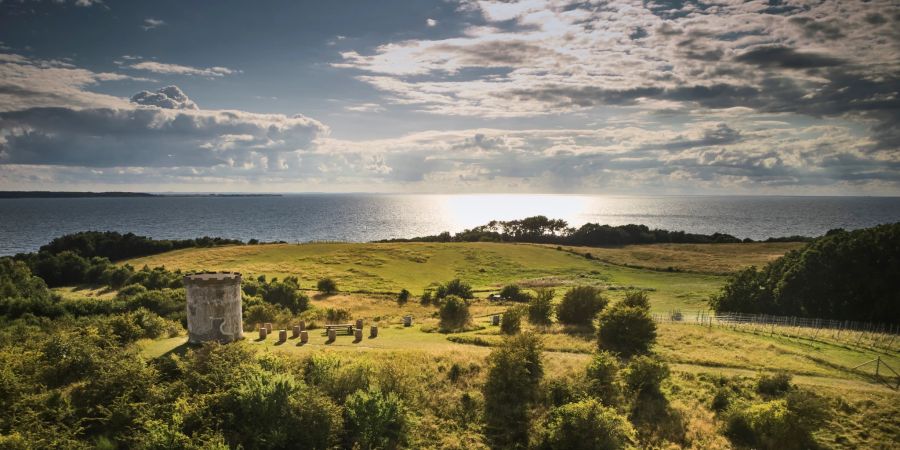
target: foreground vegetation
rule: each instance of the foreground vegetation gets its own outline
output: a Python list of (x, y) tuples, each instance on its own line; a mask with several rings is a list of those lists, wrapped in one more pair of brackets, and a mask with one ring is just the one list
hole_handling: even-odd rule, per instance
[[(5, 448), (683, 448), (889, 448), (900, 436), (898, 393), (849, 368), (878, 356), (897, 369), (900, 356), (895, 352), (686, 324), (654, 324), (649, 312), (696, 308), (727, 282), (722, 273), (773, 257), (773, 244), (743, 244), (731, 249), (692, 247), (679, 259), (676, 246), (609, 249), (586, 256), (588, 248), (488, 243), (394, 243), (233, 246), (179, 250), (117, 263), (90, 263), (79, 276), (88, 282), (51, 290), (22, 262), (0, 259), (0, 411), (0, 447)], [(246, 340), (228, 345), (187, 346), (184, 332), (184, 292), (179, 283), (184, 272), (212, 269), (242, 271)], [(358, 341), (344, 335), (330, 343), (321, 332), (322, 324), (354, 320), (379, 325), (379, 336)], [(268, 321), (283, 329), (303, 319), (311, 330), (309, 343), (256, 339), (256, 324)], [(709, 264), (702, 255), (719, 252), (734, 257)], [(631, 267), (610, 263), (615, 258), (644, 261)], [(504, 294), (500, 302), (484, 298), (495, 291)], [(500, 326), (491, 325), (493, 314), (503, 314)], [(413, 327), (403, 327), (403, 316), (413, 316)]]

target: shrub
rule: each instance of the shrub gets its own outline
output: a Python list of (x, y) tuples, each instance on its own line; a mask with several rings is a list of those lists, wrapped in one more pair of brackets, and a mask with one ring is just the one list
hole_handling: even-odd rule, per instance
[(321, 278), (317, 283), (317, 290), (329, 294), (335, 293), (338, 290), (336, 282), (330, 278)]
[(633, 290), (626, 292), (625, 296), (621, 303), (627, 306), (648, 309), (650, 308), (649, 297), (645, 291), (639, 290)]
[(245, 309), (243, 313), (245, 322), (252, 324), (260, 323), (275, 322), (278, 315), (280, 315), (282, 311), (282, 307), (268, 303), (262, 303), (260, 304), (255, 304)]
[(764, 395), (775, 396), (783, 394), (790, 390), (791, 386), (792, 375), (783, 371), (781, 371), (771, 375), (761, 374), (758, 379), (756, 386), (757, 392)]
[(612, 351), (626, 357), (637, 354), (647, 353), (656, 340), (656, 326), (647, 309), (625, 305), (622, 303), (618, 303), (600, 314), (599, 322), (598, 343), (600, 349)]
[(437, 287), (435, 293), (435, 297), (440, 299), (452, 295), (465, 299), (470, 299), (474, 298), (471, 286), (457, 278)]
[(346, 309), (342, 308), (327, 308), (325, 317), (327, 322), (331, 324), (339, 323), (344, 322), (348, 320), (352, 317), (350, 311)]
[(420, 303), (424, 306), (426, 306), (432, 303), (432, 291), (426, 290), (422, 295), (420, 298)]
[(659, 393), (661, 384), (669, 375), (669, 369), (666, 363), (655, 357), (643, 355), (632, 359), (624, 369), (623, 378), (626, 385), (631, 392), (638, 394)]
[(618, 402), (619, 392), (619, 388), (616, 379), (619, 369), (619, 363), (615, 355), (604, 351), (599, 351), (593, 358), (587, 368), (586, 373), (587, 390), (592, 395), (600, 399), (605, 404), (610, 405), (614, 405)]
[(370, 392), (359, 390), (347, 397), (345, 404), (345, 419), (347, 438), (347, 448), (352, 448), (356, 444), (365, 449), (395, 448), (405, 443), (408, 424), (405, 407), (399, 397), (393, 393), (383, 393), (377, 389)]
[(274, 279), (263, 288), (262, 293), (263, 300), (267, 302), (283, 306), (295, 314), (299, 313), (305, 310), (309, 307), (309, 300), (307, 296), (299, 291), (299, 285), (296, 278), (292, 277), (288, 277), (283, 281), (278, 281)]
[(612, 450), (630, 448), (635, 439), (635, 431), (626, 418), (619, 414), (614, 409), (603, 405), (595, 399), (589, 399), (578, 402), (566, 404), (550, 411), (549, 419), (542, 441), (542, 448), (553, 450)]
[(509, 308), (503, 313), (500, 328), (501, 332), (508, 335), (517, 334), (521, 328), (521, 318), (524, 314), (521, 308), (515, 307), (517, 308)]
[(440, 323), (440, 327), (444, 330), (451, 331), (460, 329), (464, 327), (468, 324), (470, 320), (469, 305), (467, 300), (453, 295), (444, 298), (443, 304), (441, 306), (439, 311)]
[(500, 292), (500, 296), (504, 299), (519, 302), (526, 302), (532, 297), (525, 292), (521, 290), (520, 286), (514, 284), (503, 286)]
[(541, 360), (542, 345), (538, 337), (531, 334), (523, 333), (506, 339), (502, 345), (491, 353), (488, 358), (489, 368), (483, 390), (484, 395), (485, 433), (494, 448), (512, 448), (527, 442), (530, 420), (530, 407), (538, 397), (540, 382), (543, 376), (543, 368)]
[(825, 402), (813, 393), (797, 391), (792, 393), (785, 398), (754, 404), (749, 406), (735, 405), (728, 411), (725, 422), (725, 434), (736, 443), (762, 449), (804, 449), (812, 447), (812, 433), (822, 426), (828, 415)]
[(400, 306), (405, 305), (408, 301), (410, 296), (410, 292), (406, 289), (402, 289), (399, 294), (397, 298), (397, 302)]
[(601, 294), (600, 289), (592, 286), (578, 286), (567, 291), (557, 309), (557, 317), (560, 323), (571, 325), (590, 325), (595, 317), (606, 305), (607, 301)]
[(550, 289), (539, 289), (531, 299), (528, 306), (528, 320), (533, 324), (546, 326), (552, 323), (553, 306), (552, 301), (554, 295), (554, 291)]

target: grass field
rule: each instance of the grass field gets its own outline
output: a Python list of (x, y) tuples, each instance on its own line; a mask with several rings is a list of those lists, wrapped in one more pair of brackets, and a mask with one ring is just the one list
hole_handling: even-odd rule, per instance
[[(309, 343), (301, 346), (295, 338), (279, 344), (273, 336), (259, 342), (254, 324), (245, 324), (246, 339), (237, 345), (303, 358), (321, 351), (366, 365), (374, 361), (400, 361), (421, 365), (422, 374), (431, 378), (453, 363), (482, 367), (489, 352), (504, 339), (497, 326), (490, 326), (489, 315), (502, 312), (508, 305), (487, 302), (482, 294), (472, 303), (474, 330), (446, 335), (437, 331), (437, 308), (413, 301), (398, 307), (394, 293), (404, 287), (418, 294), (435, 282), (461, 277), (483, 293), (509, 283), (555, 287), (558, 299), (568, 285), (593, 284), (607, 287), (606, 295), (616, 301), (628, 287), (648, 290), (654, 311), (703, 309), (709, 295), (719, 289), (727, 277), (715, 274), (765, 262), (797, 244), (765, 244), (714, 246), (632, 246), (613, 249), (558, 248), (549, 246), (478, 243), (456, 244), (405, 243), (401, 244), (287, 244), (183, 250), (129, 261), (132, 265), (164, 266), (186, 270), (237, 270), (249, 276), (299, 276), (304, 287), (311, 288), (321, 276), (336, 278), (342, 292), (332, 296), (311, 295), (314, 308), (338, 307), (348, 309), (354, 317), (379, 326), (379, 336), (355, 342), (351, 336), (341, 336), (329, 344), (320, 329), (311, 330)], [(731, 444), (717, 431), (720, 426), (709, 406), (717, 381), (723, 377), (751, 384), (758, 374), (782, 370), (793, 375), (796, 384), (827, 395), (833, 405), (833, 416), (816, 437), (823, 448), (886, 448), (900, 436), (900, 396), (897, 391), (849, 368), (878, 356), (892, 367), (900, 369), (900, 353), (875, 350), (776, 335), (689, 324), (660, 323), (654, 351), (670, 364), (674, 373), (667, 386), (668, 395), (690, 429), (692, 448), (731, 448)], [(557, 325), (538, 329), (524, 325), (543, 337), (544, 357), (548, 378), (568, 378), (583, 372), (597, 344), (590, 330), (569, 330)], [(140, 343), (145, 356), (152, 357), (188, 350), (185, 336)], [(67, 296), (111, 294), (67, 289), (56, 291)], [(402, 327), (402, 316), (413, 315), (414, 327)], [(477, 387), (483, 370), (469, 383)], [(582, 254), (592, 252), (592, 260)]]
[[(359, 244), (275, 244), (255, 246), (235, 246), (205, 249), (187, 249), (126, 261), (136, 267), (145, 265), (187, 270), (234, 270), (252, 277), (263, 275), (270, 277), (298, 276), (303, 287), (312, 288), (318, 279), (328, 277), (335, 279), (342, 292), (395, 293), (405, 288), (417, 295), (437, 282), (443, 282), (458, 277), (472, 284), (476, 291), (494, 291), (506, 284), (517, 283), (527, 287), (564, 287), (577, 284), (593, 284), (608, 288), (611, 298), (618, 298), (623, 287), (653, 290), (653, 309), (657, 311), (705, 309), (706, 300), (726, 281), (723, 275), (704, 273), (702, 269), (714, 272), (728, 271), (727, 267), (743, 267), (769, 259), (780, 250), (786, 251), (797, 245), (751, 244), (729, 245), (718, 251), (717, 245), (689, 245), (682, 260), (677, 259), (677, 250), (669, 245), (648, 245), (639, 251), (632, 246), (615, 249), (588, 249), (610, 258), (615, 254), (624, 263), (636, 265), (635, 255), (652, 254), (654, 261), (697, 271), (673, 272), (641, 269), (584, 257), (585, 248), (559, 250), (554, 247), (523, 244), (471, 243), (397, 243)], [(713, 262), (727, 258), (733, 261), (727, 264)], [(705, 258), (711, 254), (719, 255), (714, 258)]]

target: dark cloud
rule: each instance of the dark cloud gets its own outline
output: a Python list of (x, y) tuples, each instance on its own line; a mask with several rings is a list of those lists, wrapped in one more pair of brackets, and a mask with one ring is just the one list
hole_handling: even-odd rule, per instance
[(772, 45), (768, 46), (761, 46), (753, 48), (737, 56), (734, 60), (744, 63), (753, 64), (762, 67), (777, 67), (789, 69), (806, 69), (838, 66), (844, 64), (844, 60), (827, 55), (811, 52), (799, 52), (794, 49), (788, 47), (777, 45)]

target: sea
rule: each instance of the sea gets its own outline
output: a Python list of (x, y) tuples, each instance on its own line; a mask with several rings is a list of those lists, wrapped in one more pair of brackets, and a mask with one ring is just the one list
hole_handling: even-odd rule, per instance
[(709, 234), (719, 232), (756, 240), (791, 235), (818, 236), (834, 228), (855, 229), (900, 221), (900, 197), (700, 196), (624, 196), (496, 194), (467, 195), (335, 194), (292, 194), (277, 196), (169, 196), (114, 198), (82, 198), (0, 199), (0, 256), (34, 251), (54, 238), (66, 234), (87, 230), (128, 232), (160, 239), (179, 239), (214, 236), (247, 240), (299, 242), (322, 241), (361, 242), (437, 234), (444, 231), (456, 232), (495, 220), (510, 220), (539, 215), (566, 220), (572, 227), (589, 222), (614, 225), (641, 224), (654, 228)]

